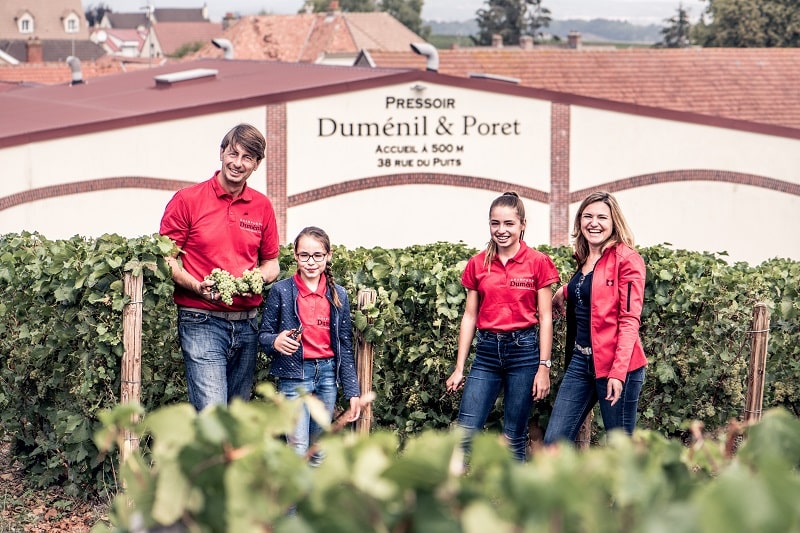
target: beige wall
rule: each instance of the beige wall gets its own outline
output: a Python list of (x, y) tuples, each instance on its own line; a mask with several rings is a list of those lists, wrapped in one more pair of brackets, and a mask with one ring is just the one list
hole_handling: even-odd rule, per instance
[[(266, 113), (263, 107), (259, 107), (96, 133), (81, 135), (0, 150), (0, 165), (13, 179), (0, 181), (0, 197), (36, 188), (103, 178), (139, 177), (193, 181), (198, 182), (207, 179), (220, 168), (219, 145), (224, 134), (238, 122), (250, 122), (264, 132)], [(41, 200), (0, 211), (0, 233), (27, 231), (36, 231), (51, 239), (68, 238), (76, 234), (95, 236), (113, 232), (132, 237), (156, 232), (164, 208), (174, 192), (142, 189), (124, 189), (91, 192)], [(251, 181), (251, 185), (262, 192), (266, 189), (266, 171), (261, 165)]]
[[(287, 191), (290, 196), (346, 181), (397, 174), (435, 173), (500, 180), (545, 193), (550, 192), (551, 105), (549, 101), (426, 83), (424, 91), (415, 91), (409, 83), (287, 103)], [(570, 121), (570, 190), (574, 191), (652, 173), (703, 169), (732, 171), (800, 184), (800, 140), (601, 110), (572, 105)], [(54, 140), (0, 150), (0, 165), (11, 178), (0, 181), (0, 197), (57, 184), (107, 178), (136, 177), (202, 181), (219, 168), (218, 149), (220, 139), (234, 123), (249, 122), (263, 129), (267, 123), (266, 106), (245, 109)], [(800, 241), (791, 230), (800, 211), (800, 197), (742, 184), (715, 182), (673, 182), (623, 190), (617, 193), (641, 246), (670, 242), (674, 247), (700, 251), (727, 251), (732, 259), (754, 263), (777, 256), (800, 259)], [(498, 192), (443, 185), (400, 185), (338, 195), (288, 209), (286, 236), (290, 241), (302, 227), (313, 223), (327, 229), (335, 243), (351, 246), (396, 247), (440, 241), (464, 242), (479, 249), (488, 241), (488, 205)], [(171, 192), (140, 189), (122, 189), (91, 192), (42, 200), (0, 211), (0, 232), (38, 231), (51, 238), (118, 233), (129, 237), (154, 233)], [(412, 135), (351, 137), (319, 131), (331, 123), (426, 124)], [(526, 239), (532, 246), (549, 242), (550, 216), (548, 205), (527, 198), (528, 224)], [(400, 109), (386, 100), (418, 97), (453, 103), (445, 109)], [(480, 135), (475, 127), (464, 133), (465, 116), (484, 124), (497, 124), (495, 134)], [(266, 172), (262, 164), (250, 182), (257, 190), (266, 190)], [(432, 153), (433, 145), (451, 147), (452, 152)], [(410, 152), (381, 154), (379, 148)], [(395, 164), (410, 159), (408, 168)], [(577, 204), (571, 204), (570, 224)], [(436, 157), (449, 164), (433, 164)]]
[[(519, 183), (549, 192), (550, 102), (424, 83), (425, 91), (413, 91), (412, 84), (392, 86), (290, 103), (287, 109), (289, 195), (321, 186), (362, 177), (410, 172), (432, 172), (465, 174)], [(415, 134), (408, 136), (371, 136), (353, 137), (327, 134), (332, 131), (331, 120), (340, 123), (408, 124), (417, 126)], [(387, 108), (388, 98), (424, 98), (452, 103), (452, 107), (445, 109), (399, 109), (392, 105)], [(487, 128), (496, 123), (495, 134), (480, 134), (478, 123)], [(379, 147), (415, 152), (382, 154), (377, 152)], [(395, 163), (400, 160), (412, 162), (411, 166), (398, 167)], [(390, 159), (391, 167), (381, 166), (380, 159)], [(419, 161), (426, 161), (428, 166), (420, 166)], [(502, 125), (506, 125), (506, 134), (502, 133)], [(443, 153), (433, 151), (444, 147)], [(422, 125), (428, 126), (423, 135)]]
[[(574, 190), (645, 174), (667, 171), (705, 169), (738, 172), (800, 184), (800, 140), (790, 139), (715, 127), (631, 115), (573, 106), (571, 110), (571, 138), (570, 187)], [(800, 211), (800, 197), (742, 184), (709, 182), (682, 182), (657, 184), (619, 192), (617, 196), (641, 245), (670, 243), (676, 248), (701, 251), (728, 252), (730, 260), (757, 263), (776, 256), (800, 259), (800, 239), (786, 231)], [(570, 211), (571, 218), (579, 204), (573, 204)]]

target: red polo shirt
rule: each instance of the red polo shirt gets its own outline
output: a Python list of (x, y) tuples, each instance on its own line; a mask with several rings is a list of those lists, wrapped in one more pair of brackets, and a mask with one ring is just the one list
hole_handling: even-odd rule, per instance
[(559, 281), (559, 274), (551, 258), (545, 254), (529, 247), (522, 240), (519, 251), (503, 265), (496, 256), (488, 268), (484, 266), (485, 250), (469, 259), (462, 276), (462, 284), (465, 288), (478, 291), (479, 297), (479, 308), (476, 328), (496, 332), (514, 331), (530, 327), (538, 323), (538, 315), (537, 294), (538, 290)]
[(330, 304), (326, 297), (327, 283), (325, 275), (321, 275), (316, 291), (311, 291), (297, 272), (294, 276), (294, 281), (298, 288), (298, 294), (297, 307), (300, 321), (304, 327), (302, 334), (303, 352), (303, 359), (314, 359), (329, 358), (334, 356), (331, 344), (330, 321)]
[[(235, 199), (220, 186), (217, 180), (217, 172), (210, 180), (179, 190), (168, 203), (161, 221), (160, 234), (171, 238), (181, 250), (179, 257), (185, 270), (200, 281), (216, 267), (226, 270), (236, 277), (240, 277), (243, 270), (256, 268), (261, 261), (279, 257), (279, 241), (273, 206), (265, 195), (246, 186), (241, 195)], [(212, 302), (182, 288), (176, 286), (173, 299), (177, 305), (223, 311), (243, 311), (253, 309), (261, 304), (262, 296), (257, 294), (247, 298), (235, 296), (231, 307), (219, 301)]]

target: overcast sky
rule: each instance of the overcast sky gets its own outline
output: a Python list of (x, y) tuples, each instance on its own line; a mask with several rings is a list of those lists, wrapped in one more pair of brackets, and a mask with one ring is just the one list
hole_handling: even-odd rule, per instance
[[(676, 13), (681, 0), (544, 0), (543, 5), (551, 10), (553, 18), (561, 20), (572, 18), (604, 18), (630, 21), (637, 24), (659, 24)], [(304, 0), (206, 0), (211, 20), (221, 20), (225, 12), (234, 12), (243, 15), (256, 14), (262, 11), (275, 14), (288, 14), (297, 13), (304, 3)], [(485, 4), (485, 0), (425, 0), (422, 15), (424, 20), (449, 21), (460, 21), (474, 19), (476, 11)], [(202, 7), (204, 0), (83, 0), (84, 9), (97, 4), (107, 4), (114, 12), (133, 12), (141, 10), (148, 2), (155, 7)], [(705, 4), (703, 0), (683, 0), (683, 4), (693, 18), (699, 16)]]

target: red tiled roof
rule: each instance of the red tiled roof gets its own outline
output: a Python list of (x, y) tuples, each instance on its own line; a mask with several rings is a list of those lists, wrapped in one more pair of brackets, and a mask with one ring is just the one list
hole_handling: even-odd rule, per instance
[(223, 32), (221, 24), (205, 21), (203, 22), (160, 22), (153, 24), (152, 29), (155, 33), (162, 50), (165, 55), (173, 55), (181, 46), (198, 42), (208, 43), (214, 38), (222, 36)]
[[(236, 59), (248, 59), (311, 62), (317, 61), (322, 55), (349, 52), (354, 54), (361, 50), (407, 50), (411, 42), (419, 42), (423, 40), (386, 12), (370, 13), (350, 13), (253, 16), (243, 17), (226, 29), (222, 36), (232, 42)], [(192, 58), (219, 58), (224, 54), (221, 50), (209, 44), (199, 50)]]
[[(800, 128), (800, 48), (716, 48), (593, 50), (534, 50), (481, 48), (477, 49), (464, 48), (455, 50), (439, 50), (439, 73), (466, 77), (473, 73), (488, 74), (519, 79), (524, 86), (647, 106), (743, 120), (760, 123)], [(369, 55), (377, 67), (426, 69), (426, 59), (412, 52), (400, 53), (370, 51)]]
[[(72, 72), (66, 62), (48, 62), (44, 63), (22, 63), (18, 65), (10, 66), (0, 65), (0, 81), (30, 84), (53, 85), (69, 83), (72, 79)], [(89, 61), (81, 63), (82, 79), (86, 80), (103, 76), (125, 72), (125, 67), (121, 62), (105, 60), (101, 61)]]

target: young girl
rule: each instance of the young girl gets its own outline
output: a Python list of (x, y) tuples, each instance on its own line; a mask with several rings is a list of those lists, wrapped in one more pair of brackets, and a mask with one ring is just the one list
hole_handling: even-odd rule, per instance
[[(533, 400), (541, 400), (549, 394), (550, 384), (549, 375), (552, 340), (551, 285), (559, 281), (559, 275), (553, 262), (547, 255), (528, 247), (522, 239), (526, 225), (524, 205), (516, 193), (508, 192), (492, 201), (489, 213), (490, 241), (486, 250), (470, 258), (462, 277), (462, 283), (467, 290), (466, 306), (460, 327), (456, 367), (446, 382), (447, 391), (453, 392), (464, 386), (457, 424), (466, 430), (467, 443), (475, 432), (482, 428), (501, 390), (504, 395), (503, 431), (515, 460), (523, 461), (527, 458), (528, 422)], [(477, 335), (476, 355), (464, 385), (464, 367), (473, 339)]]
[[(266, 354), (271, 357), (270, 374), (278, 377), (278, 391), (290, 398), (296, 398), (303, 391), (313, 394), (322, 401), (332, 418), (337, 396), (337, 385), (341, 385), (350, 405), (343, 418), (348, 422), (356, 421), (360, 415), (359, 388), (354, 360), (350, 308), (347, 293), (342, 286), (335, 284), (330, 265), (332, 257), (330, 239), (322, 229), (312, 226), (302, 230), (294, 241), (294, 254), (298, 267), (294, 276), (275, 283), (269, 292), (264, 308), (259, 334), (259, 342)], [(299, 455), (306, 455), (310, 446), (322, 431), (304, 407), (293, 435), (287, 438)], [(318, 451), (310, 458), (313, 465), (319, 464), (322, 456)]]

